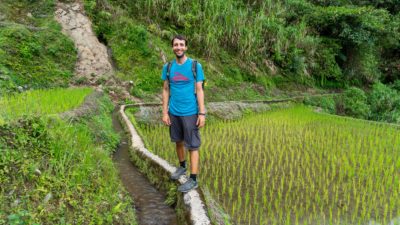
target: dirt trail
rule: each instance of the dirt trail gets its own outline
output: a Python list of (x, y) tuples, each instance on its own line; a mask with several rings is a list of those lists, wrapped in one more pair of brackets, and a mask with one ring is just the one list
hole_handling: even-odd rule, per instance
[(106, 86), (109, 93), (115, 101), (129, 99), (140, 103), (140, 100), (135, 98), (129, 94), (129, 90), (130, 86), (129, 82), (123, 82), (115, 77), (111, 62), (111, 58), (108, 54), (107, 47), (99, 41), (92, 29), (92, 24), (88, 17), (85, 15), (83, 6), (78, 0), (77, 2), (68, 4), (59, 2), (57, 3), (55, 15), (55, 19), (61, 24), (63, 33), (70, 37), (75, 44), (78, 54), (78, 59), (75, 68), (75, 83), (80, 84), (93, 86), (98, 90), (102, 90)]
[(72, 38), (78, 51), (78, 59), (75, 70), (76, 74), (80, 76), (83, 76), (90, 80), (94, 80), (93, 77), (103, 76), (110, 77), (112, 73), (112, 68), (111, 64), (108, 60), (107, 48), (101, 43), (100, 43), (92, 30), (90, 21), (83, 13), (82, 5), (78, 3), (69, 4), (57, 3), (56, 18), (59, 23), (62, 24), (63, 32)]

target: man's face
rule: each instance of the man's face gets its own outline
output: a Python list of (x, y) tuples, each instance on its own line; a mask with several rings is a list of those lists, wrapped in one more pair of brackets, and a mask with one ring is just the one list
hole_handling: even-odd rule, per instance
[(173, 44), (173, 51), (175, 54), (177, 58), (182, 58), (184, 56), (187, 49), (187, 47), (185, 43), (185, 40), (174, 39)]

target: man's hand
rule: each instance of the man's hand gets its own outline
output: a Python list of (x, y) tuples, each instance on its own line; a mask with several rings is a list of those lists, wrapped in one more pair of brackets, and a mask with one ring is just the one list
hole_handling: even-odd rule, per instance
[(198, 115), (197, 121), (196, 124), (198, 128), (204, 127), (205, 123), (205, 115)]
[(169, 114), (163, 114), (162, 120), (165, 125), (170, 126), (171, 124), (171, 123), (170, 119)]

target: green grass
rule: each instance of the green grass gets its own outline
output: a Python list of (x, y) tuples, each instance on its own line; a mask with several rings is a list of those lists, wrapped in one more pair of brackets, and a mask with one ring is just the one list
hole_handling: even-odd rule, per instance
[(66, 87), (72, 77), (77, 56), (76, 50), (72, 41), (62, 34), (60, 25), (53, 19), (54, 15), (55, 4), (55, 0), (33, 1), (19, 1), (5, 0), (0, 2), (0, 10), (2, 18), (0, 24), (0, 96), (9, 93), (15, 92), (18, 87), (28, 89), (48, 88), (53, 87)]
[(38, 116), (42, 115), (55, 114), (67, 111), (79, 106), (83, 103), (85, 97), (93, 91), (91, 88), (77, 88), (65, 89), (57, 88), (59, 89), (37, 90), (29, 91), (18, 94), (10, 95), (0, 98), (0, 124), (24, 116), (34, 115)]
[(53, 117), (38, 117), (26, 116), (10, 123), (0, 125), (0, 184), (0, 224), (136, 224), (135, 214), (132, 207), (132, 200), (123, 188), (111, 159), (111, 152), (116, 148), (119, 138), (113, 131), (110, 115), (114, 106), (107, 96), (99, 100), (101, 112), (90, 117), (81, 119), (78, 123), (68, 123)]
[[(201, 150), (200, 183), (211, 191), (213, 196), (233, 218), (236, 224), (366, 224), (371, 220), (385, 225), (400, 215), (400, 131), (398, 127), (315, 113), (302, 105), (288, 109), (278, 110), (262, 114), (247, 115), (243, 120), (231, 122), (214, 122), (207, 125), (202, 131), (203, 144)], [(175, 164), (177, 160), (174, 145), (170, 142), (167, 127), (141, 125), (141, 132), (144, 136), (147, 147), (156, 154)]]

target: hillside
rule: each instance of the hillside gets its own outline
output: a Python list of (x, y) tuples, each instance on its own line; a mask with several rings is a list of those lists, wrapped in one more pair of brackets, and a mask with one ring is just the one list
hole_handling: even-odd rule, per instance
[[(165, 60), (171, 60), (173, 56), (170, 49), (169, 42), (173, 34), (180, 33), (185, 34), (189, 39), (189, 56), (200, 60), (204, 65), (210, 89), (216, 94), (209, 99), (232, 99), (261, 98), (279, 93), (281, 89), (292, 92), (310, 89), (343, 88), (350, 86), (355, 86), (367, 88), (379, 81), (389, 85), (400, 78), (399, 10), (396, 1), (387, 1), (383, 4), (374, 2), (359, 4), (355, 1), (337, 1), (330, 3), (315, 1), (296, 0), (278, 2), (266, 1), (216, 1), (205, 3), (198, 1), (187, 2), (181, 1), (137, 1), (133, 2), (120, 0), (84, 0), (85, 9), (93, 22), (94, 29), (99, 39), (111, 48), (114, 61), (120, 78), (134, 81), (133, 94), (139, 97), (150, 97), (159, 92), (159, 79), (160, 69)], [(75, 52), (70, 41), (60, 34), (60, 28), (54, 20), (54, 1), (37, 2), (33, 1), (22, 1), (18, 3), (7, 0), (0, 4), (1, 14), (1, 63), (2, 79), (7, 80), (7, 84), (2, 84), (2, 90), (15, 88), (19, 86), (42, 87), (61, 86), (72, 80), (71, 73)]]
[[(133, 83), (128, 91), (141, 101), (160, 101), (160, 72), (163, 64), (174, 58), (170, 46), (170, 40), (173, 35), (179, 33), (186, 35), (189, 40), (188, 57), (197, 58), (204, 66), (207, 82), (206, 101), (264, 99), (297, 95), (344, 91), (351, 87), (357, 88), (360, 98), (349, 100), (363, 103), (361, 108), (342, 99), (328, 100), (311, 104), (322, 106), (326, 111), (368, 119), (393, 122), (400, 121), (398, 109), (400, 99), (385, 97), (390, 100), (387, 112), (380, 112), (384, 107), (374, 110), (373, 102), (367, 101), (380, 83), (384, 85), (382, 89), (386, 96), (396, 96), (400, 88), (400, 16), (397, 1), (335, 1), (330, 2), (295, 0), (277, 2), (267, 1), (239, 1), (235, 0), (206, 2), (198, 1), (159, 1), (85, 0), (83, 3), (98, 39), (106, 45), (111, 55), (116, 76), (120, 80)], [(107, 87), (107, 76), (99, 76), (94, 83), (91, 78), (73, 76), (76, 52), (71, 41), (62, 34), (60, 25), (54, 20), (55, 1), (24, 1), (16, 2), (5, 0), (0, 5), (0, 27), (0, 95), (17, 91), (41, 88), (62, 87), (73, 85), (102, 85), (107, 92), (122, 92), (117, 87)], [(379, 118), (372, 114), (394, 114)], [(352, 112), (362, 110), (361, 114)]]
[[(151, 87), (156, 86), (155, 81), (162, 61), (160, 55), (166, 55), (169, 60), (173, 57), (169, 48), (169, 40), (173, 34), (180, 33), (187, 35), (189, 39), (189, 52), (193, 57), (201, 59), (203, 63), (210, 64), (206, 69), (210, 81), (211, 88), (237, 87), (246, 82), (257, 84), (258, 90), (270, 91), (274, 86), (284, 90), (288, 82), (316, 88), (342, 88), (350, 86), (368, 87), (376, 82), (391, 83), (399, 78), (399, 11), (395, 1), (384, 5), (372, 2), (365, 5), (342, 1), (342, 3), (321, 3), (317, 1), (296, 0), (275, 2), (271, 1), (239, 1), (235, 0), (206, 2), (198, 1), (143, 1), (103, 0), (99, 1), (85, 0), (85, 6), (95, 25), (95, 29), (99, 37), (113, 49), (114, 57), (121, 72), (128, 77), (140, 77), (142, 73), (151, 75), (138, 81), (136, 86), (146, 92), (150, 92)], [(143, 68), (146, 63), (149, 70)]]

